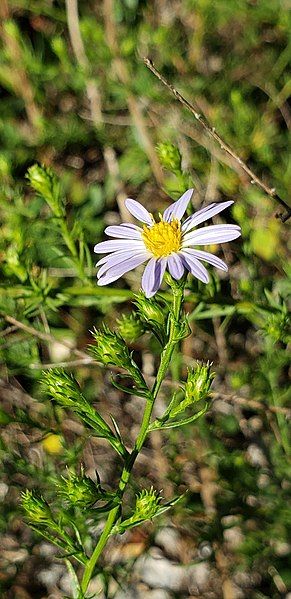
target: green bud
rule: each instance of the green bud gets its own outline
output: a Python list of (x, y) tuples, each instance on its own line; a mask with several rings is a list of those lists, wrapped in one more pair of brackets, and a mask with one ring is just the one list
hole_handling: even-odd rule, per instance
[(96, 360), (106, 365), (111, 364), (123, 368), (128, 371), (139, 388), (148, 390), (140, 370), (134, 361), (124, 340), (119, 333), (111, 331), (111, 330), (103, 324), (103, 330), (94, 329), (93, 336), (97, 344), (89, 346), (90, 351)]
[(150, 490), (142, 490), (136, 497), (136, 502), (135, 509), (131, 516), (127, 519), (117, 524), (114, 528), (112, 532), (121, 534), (132, 527), (136, 526), (144, 521), (152, 519), (158, 512), (160, 508), (160, 503), (162, 499), (158, 492), (151, 487)]
[(157, 153), (161, 164), (164, 168), (174, 173), (181, 172), (181, 155), (179, 150), (174, 144), (167, 142), (161, 142), (156, 147)]
[(29, 168), (26, 176), (29, 180), (30, 184), (34, 190), (44, 198), (50, 207), (55, 217), (60, 217), (64, 216), (64, 208), (62, 200), (62, 196), (60, 183), (53, 171), (49, 168), (43, 166), (41, 167), (37, 164), (35, 164)]
[(79, 416), (88, 427), (93, 428), (97, 436), (107, 438), (111, 444), (119, 447), (120, 443), (102, 417), (86, 399), (83, 395), (79, 386), (73, 375), (67, 373), (62, 369), (51, 369), (43, 373), (42, 385), (45, 390), (60, 406), (69, 408)]
[(46, 502), (42, 497), (33, 491), (27, 490), (21, 494), (21, 499), (22, 507), (29, 521), (35, 524), (47, 524), (53, 522), (52, 514), (48, 504)]
[(157, 325), (165, 325), (166, 317), (165, 312), (156, 299), (152, 298), (146, 298), (143, 293), (135, 294), (135, 304), (138, 308), (139, 313), (140, 317), (145, 323)]
[(210, 372), (211, 365), (208, 361), (206, 364), (202, 363), (197, 363), (196, 368), (189, 370), (187, 380), (185, 386), (185, 398), (191, 403), (197, 402), (201, 400), (204, 400), (208, 397), (210, 388), (215, 374)]
[(68, 503), (72, 505), (77, 505), (84, 508), (92, 506), (97, 501), (100, 499), (104, 499), (104, 494), (99, 484), (96, 485), (92, 480), (84, 474), (83, 467), (80, 474), (70, 473), (68, 477), (61, 477), (61, 481), (57, 482), (58, 494)]
[(134, 515), (138, 520), (143, 519), (141, 520), (151, 519), (157, 512), (162, 498), (159, 494), (159, 492), (155, 490), (151, 486), (150, 490), (142, 490), (138, 496), (137, 494), (136, 501), (135, 511)]
[(144, 332), (144, 327), (141, 321), (135, 313), (131, 313), (129, 314), (123, 314), (121, 318), (117, 320), (118, 328), (119, 328), (119, 332), (123, 338), (129, 342), (133, 342), (137, 340)]
[(62, 369), (51, 369), (43, 372), (42, 385), (46, 391), (59, 405), (73, 409), (79, 406), (86, 405), (88, 402), (82, 394), (78, 384), (72, 374), (68, 374)]
[(280, 313), (270, 315), (265, 323), (264, 330), (265, 334), (275, 343), (281, 341), (284, 343), (288, 343), (290, 339), (290, 321), (288, 315), (285, 313), (280, 312)]
[(183, 400), (177, 405), (170, 410), (169, 417), (172, 418), (186, 409), (186, 408), (199, 401), (208, 399), (211, 385), (215, 374), (210, 372), (211, 363), (207, 362), (207, 364), (201, 363), (197, 363), (196, 368), (188, 369), (188, 376), (184, 388), (185, 395)]
[(103, 325), (103, 330), (94, 329), (93, 336), (96, 342), (96, 345), (91, 345), (90, 349), (96, 360), (106, 365), (112, 364), (118, 366), (126, 368), (131, 364), (131, 359), (129, 351), (124, 340), (119, 333), (111, 331), (107, 326)]

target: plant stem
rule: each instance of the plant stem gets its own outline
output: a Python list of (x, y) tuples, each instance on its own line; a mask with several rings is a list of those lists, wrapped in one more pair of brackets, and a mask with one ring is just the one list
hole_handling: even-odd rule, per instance
[[(155, 382), (146, 404), (139, 433), (136, 440), (135, 445), (125, 462), (118, 489), (118, 493), (121, 499), (124, 493), (130, 478), (131, 472), (137, 457), (141, 450), (145, 441), (148, 431), (154, 404), (169, 366), (174, 349), (178, 341), (179, 322), (184, 295), (184, 284), (176, 284), (172, 279), (172, 283), (173, 299), (173, 304), (170, 316), (168, 341), (162, 353), (160, 363)], [(85, 568), (81, 584), (82, 593), (85, 595), (95, 567), (98, 560), (106, 544), (120, 511), (119, 505), (110, 511), (103, 531), (95, 548)]]
[(78, 274), (80, 279), (85, 283), (90, 284), (90, 281), (87, 276), (84, 269), (84, 265), (83, 265), (78, 252), (76, 244), (64, 218), (60, 217), (59, 220), (59, 224), (61, 232), (64, 242), (68, 248), (72, 256), (73, 262), (75, 263)]

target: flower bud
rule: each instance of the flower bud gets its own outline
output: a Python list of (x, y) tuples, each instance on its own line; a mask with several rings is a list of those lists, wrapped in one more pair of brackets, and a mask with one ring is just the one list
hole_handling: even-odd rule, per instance
[(151, 487), (150, 490), (142, 490), (136, 497), (136, 502), (135, 509), (131, 516), (127, 519), (119, 523), (114, 527), (113, 532), (122, 534), (127, 530), (139, 524), (144, 521), (152, 519), (158, 512), (160, 507), (160, 503), (162, 499), (158, 492)]
[(26, 177), (29, 179), (31, 187), (44, 198), (50, 207), (55, 217), (60, 217), (64, 216), (64, 208), (62, 200), (61, 189), (60, 183), (53, 171), (50, 168), (33, 164), (28, 170)]
[(161, 497), (158, 492), (151, 487), (150, 490), (145, 490), (147, 489), (142, 490), (140, 494), (136, 496), (136, 503), (134, 516), (139, 520), (140, 519), (144, 520), (152, 518), (156, 513), (159, 507), (162, 498)]
[(48, 505), (42, 497), (34, 492), (29, 490), (27, 490), (21, 494), (21, 500), (22, 506), (28, 519), (33, 523), (37, 524), (48, 524), (53, 520), (51, 511)]
[(42, 384), (47, 393), (62, 407), (67, 407), (74, 409), (80, 405), (87, 404), (86, 400), (83, 396), (77, 382), (72, 375), (67, 373), (62, 369), (51, 369), (43, 372)]
[(215, 374), (210, 372), (210, 365), (208, 361), (207, 364), (197, 363), (197, 366), (188, 371), (188, 375), (187, 380), (184, 386), (184, 399), (173, 406), (169, 413), (169, 417), (173, 418), (185, 411), (191, 405), (199, 401), (208, 399), (210, 388)]
[(65, 501), (71, 505), (77, 505), (84, 508), (92, 506), (97, 500), (104, 498), (100, 485), (94, 483), (89, 477), (85, 476), (83, 468), (80, 475), (70, 472), (68, 477), (61, 477), (61, 481), (58, 484), (58, 493)]
[(119, 332), (123, 338), (129, 342), (133, 342), (137, 340), (144, 332), (144, 327), (141, 321), (135, 313), (131, 313), (126, 315), (124, 313), (121, 318), (117, 320), (118, 328), (119, 328)]
[(156, 148), (159, 159), (162, 166), (166, 169), (172, 172), (176, 173), (177, 171), (181, 173), (181, 155), (179, 149), (173, 144), (169, 142), (163, 142), (158, 144)]
[(197, 367), (188, 371), (188, 375), (187, 380), (185, 386), (185, 398), (189, 404), (203, 400), (207, 399), (212, 381), (215, 375), (209, 371), (211, 366), (208, 361), (207, 364), (201, 363), (197, 363)]
[(140, 293), (135, 295), (135, 304), (138, 308), (140, 317), (145, 323), (157, 325), (165, 325), (166, 315), (164, 311), (158, 302), (153, 298), (145, 298), (144, 294)]
[(119, 333), (114, 332), (104, 325), (103, 326), (103, 330), (94, 329), (93, 336), (96, 342), (96, 345), (91, 345), (90, 349), (96, 360), (106, 365), (112, 364), (118, 366), (126, 368), (131, 364), (131, 358), (128, 349), (124, 340)]

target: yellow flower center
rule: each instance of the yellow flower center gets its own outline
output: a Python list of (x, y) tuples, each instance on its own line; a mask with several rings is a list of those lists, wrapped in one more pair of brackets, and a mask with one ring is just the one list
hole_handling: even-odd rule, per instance
[(142, 236), (146, 247), (154, 256), (158, 258), (167, 256), (174, 252), (178, 252), (181, 246), (181, 225), (179, 219), (174, 219), (169, 223), (162, 220), (151, 227), (144, 225)]

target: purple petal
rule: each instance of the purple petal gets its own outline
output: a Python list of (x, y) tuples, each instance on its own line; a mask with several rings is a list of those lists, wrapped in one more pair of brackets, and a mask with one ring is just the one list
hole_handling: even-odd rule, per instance
[(97, 262), (95, 266), (97, 267), (102, 265), (106, 263), (110, 263), (111, 259), (115, 257), (120, 259), (121, 262), (123, 258), (124, 259), (131, 257), (135, 252), (130, 249), (128, 249), (124, 250), (116, 251), (104, 256)]
[(136, 239), (140, 240), (141, 238), (141, 232), (135, 229), (134, 229), (120, 225), (118, 226), (112, 226), (106, 227), (105, 232), (108, 236), (119, 238)]
[(182, 258), (185, 266), (191, 273), (191, 274), (204, 283), (208, 283), (209, 281), (209, 276), (207, 271), (203, 265), (195, 258), (194, 258), (189, 254), (187, 254), (183, 252)]
[(132, 257), (126, 260), (120, 264), (118, 264), (108, 269), (104, 275), (99, 278), (98, 283), (101, 286), (106, 285), (116, 280), (128, 272), (139, 266), (148, 259), (148, 254), (144, 253)]
[(120, 223), (120, 225), (118, 226), (125, 227), (136, 230), (142, 232), (143, 232), (143, 229), (137, 225), (136, 225), (132, 223)]
[(153, 220), (148, 210), (135, 200), (129, 198), (125, 200), (125, 205), (129, 212), (136, 218), (142, 222), (143, 222), (151, 226), (153, 225)]
[(214, 266), (219, 269), (226, 271), (228, 271), (228, 268), (225, 262), (223, 261), (215, 255), (211, 253), (199, 250), (195, 250), (191, 248), (184, 248), (186, 249), (182, 250), (181, 255), (188, 255), (193, 256), (193, 257), (206, 262)]
[(103, 253), (110, 253), (114, 251), (124, 250), (131, 249), (134, 251), (145, 249), (144, 241), (122, 239), (120, 240), (111, 240), (102, 242), (97, 244), (94, 248), (94, 252), (102, 254)]
[(241, 235), (241, 228), (237, 225), (223, 224), (221, 225), (211, 225), (207, 227), (199, 229), (193, 232), (187, 233), (183, 238), (182, 248), (193, 245), (203, 245), (227, 242), (237, 238)]
[(140, 252), (136, 253), (131, 252), (116, 252), (110, 255), (100, 268), (97, 274), (97, 279), (104, 275), (107, 271), (113, 267), (118, 266), (126, 262), (132, 258), (140, 256), (145, 256), (145, 259), (149, 259), (152, 255), (145, 251)]
[(167, 261), (168, 265), (168, 269), (171, 275), (174, 279), (178, 280), (182, 277), (184, 273), (184, 269), (183, 262), (181, 258), (178, 254), (173, 254), (169, 256)]
[(167, 263), (167, 259), (165, 258), (158, 259), (152, 258), (148, 263), (145, 268), (142, 279), (142, 287), (147, 298), (149, 298), (153, 296), (159, 288), (161, 284), (163, 278)]
[(192, 196), (194, 189), (189, 189), (175, 202), (172, 204), (164, 211), (163, 218), (164, 221), (169, 222), (175, 218), (179, 220), (181, 219), (185, 212)]
[(207, 207), (197, 211), (194, 215), (190, 216), (184, 223), (181, 230), (185, 233), (194, 227), (203, 222), (204, 222), (215, 215), (224, 210), (235, 202), (232, 201), (223, 202), (214, 204), (211, 204)]

